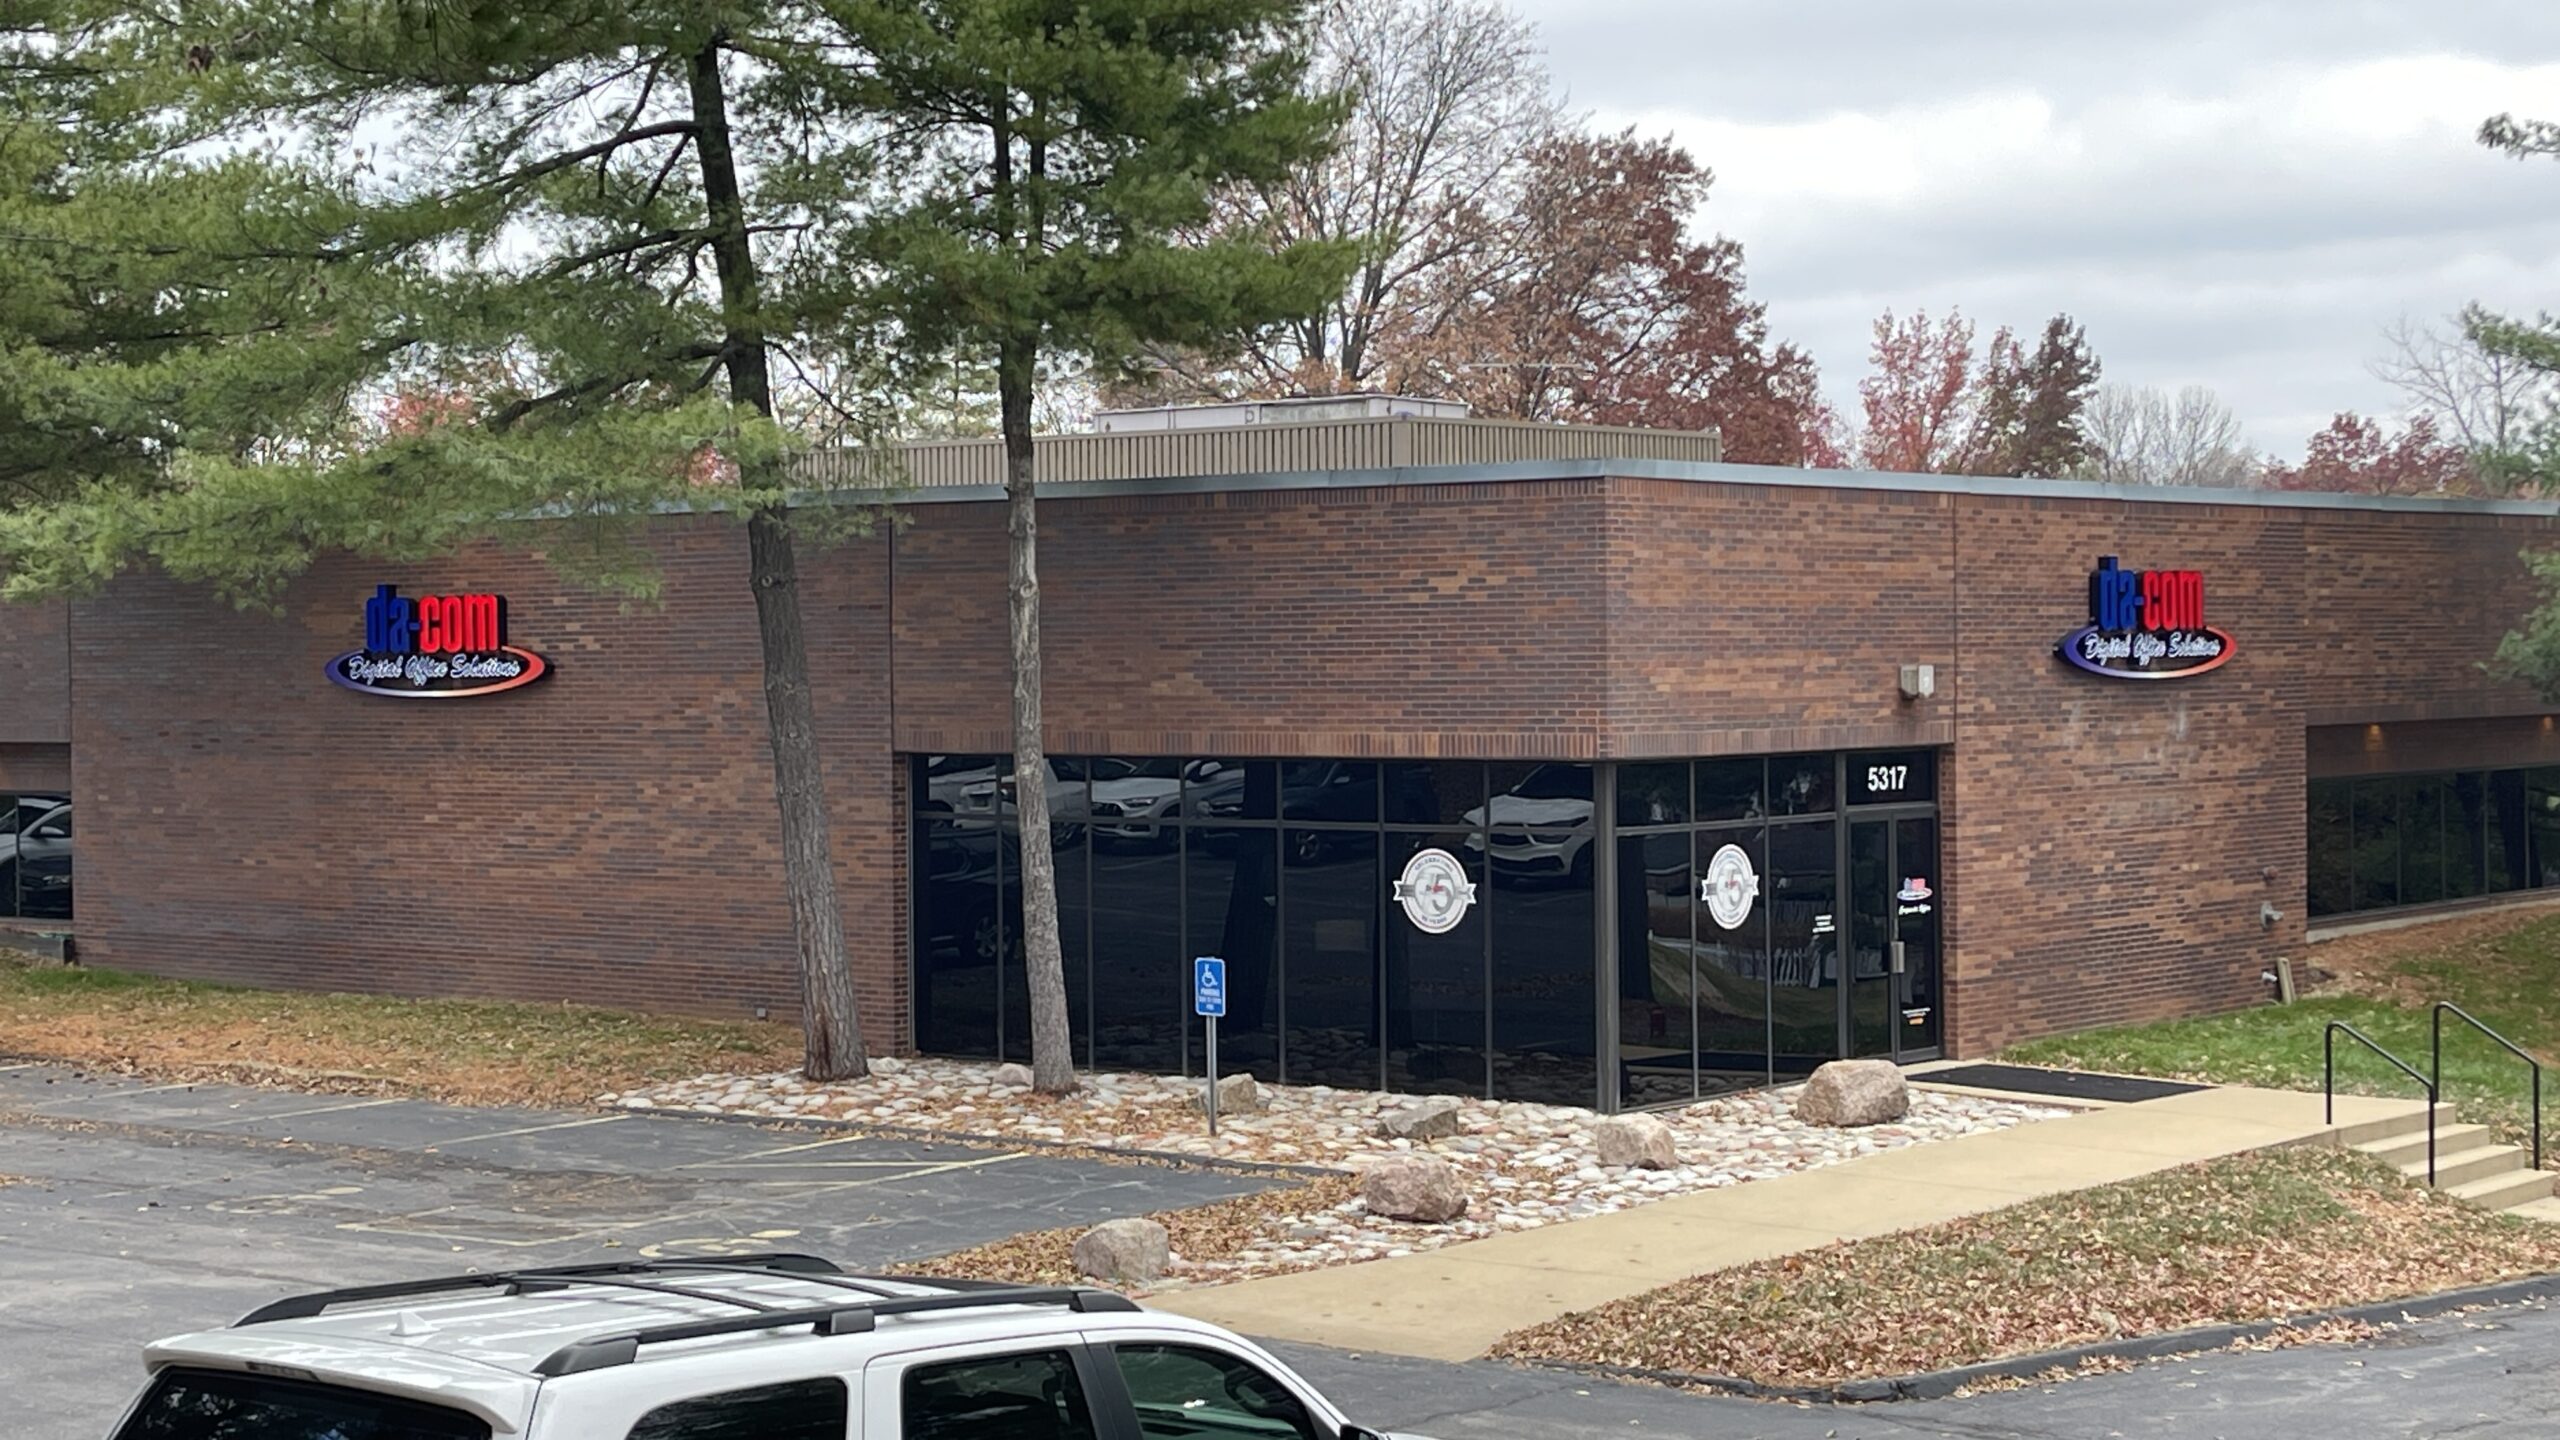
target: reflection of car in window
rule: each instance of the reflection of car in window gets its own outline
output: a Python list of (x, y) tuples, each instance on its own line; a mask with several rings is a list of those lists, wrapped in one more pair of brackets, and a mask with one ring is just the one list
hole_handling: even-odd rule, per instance
[(1491, 869), (1496, 876), (1514, 879), (1546, 878), (1588, 883), (1592, 872), (1593, 772), (1591, 766), (1559, 763), (1536, 766), (1510, 790), (1492, 797), (1487, 805), (1467, 812), (1466, 821), (1480, 830), (1466, 841), (1470, 849), (1479, 849), (1489, 842), (1481, 827), (1494, 827), (1489, 839)]
[[(927, 765), (927, 794), (920, 807), (927, 813), (948, 812), (956, 818), (1012, 818), (1017, 815), (1011, 759), (1003, 756), (941, 756)], [(1047, 762), (1050, 778), (1046, 799), (1051, 821), (1051, 848), (1063, 848), (1080, 841), (1085, 820), (1085, 773), (1082, 761), (1050, 757)]]
[(1092, 822), (1098, 840), (1139, 848), (1172, 849), (1180, 835), (1172, 825), (1187, 812), (1208, 818), (1234, 814), (1245, 783), (1244, 765), (1207, 759), (1189, 760), (1157, 758), (1137, 761), (1105, 759), (1093, 762)]
[(23, 796), (5, 810), (5, 833), (0, 833), (0, 912), (38, 918), (70, 918), (72, 902), (72, 806), (66, 798)]

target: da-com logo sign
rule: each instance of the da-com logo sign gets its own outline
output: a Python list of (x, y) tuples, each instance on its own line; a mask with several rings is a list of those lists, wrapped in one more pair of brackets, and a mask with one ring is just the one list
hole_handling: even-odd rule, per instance
[(2202, 572), (2180, 570), (2132, 571), (2119, 568), (2117, 556), (2103, 557), (2089, 582), (2090, 623), (2063, 638), (2055, 647), (2057, 655), (2081, 670), (2115, 679), (2156, 680), (2189, 678), (2219, 667), (2230, 659), (2236, 647), (2230, 634), (2206, 624)]
[(483, 594), (402, 597), (388, 584), (380, 586), (364, 605), (365, 645), (330, 660), (327, 672), (331, 681), (355, 691), (398, 698), (462, 698), (496, 693), (529, 685), (548, 673), (549, 664), (541, 655), (506, 643), (507, 604), (501, 595)]

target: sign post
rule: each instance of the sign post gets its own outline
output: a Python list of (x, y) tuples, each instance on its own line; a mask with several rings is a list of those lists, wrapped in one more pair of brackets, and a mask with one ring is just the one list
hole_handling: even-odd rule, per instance
[(1205, 1106), (1210, 1135), (1217, 1134), (1218, 1041), (1218, 1020), (1226, 1011), (1226, 963), (1221, 957), (1196, 957), (1194, 964), (1194, 990), (1195, 1012), (1204, 1019), (1207, 1087)]

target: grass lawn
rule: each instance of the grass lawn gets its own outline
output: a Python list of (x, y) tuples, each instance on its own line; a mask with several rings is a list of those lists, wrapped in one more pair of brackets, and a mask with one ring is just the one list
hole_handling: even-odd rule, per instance
[(775, 1070), (795, 1067), (801, 1058), (798, 1030), (776, 1024), (708, 1021), (650, 1016), (583, 1006), (267, 991), (158, 979), (84, 967), (36, 967), (0, 958), (0, 1055), (173, 1080), (209, 1079), (415, 1095), (466, 1103), (587, 1104), (599, 1093), (720, 1070)]
[[(2549, 1064), (2560, 1063), (2560, 916), (2505, 914), (2350, 937), (2312, 947), (2306, 958), (2336, 976), (2292, 1006), (2268, 1006), (2218, 1017), (2103, 1029), (2035, 1041), (2008, 1049), (2000, 1058), (2022, 1063), (2309, 1090), (2321, 1086), (2323, 1032), (2330, 1019), (2351, 1023), (2424, 1073), (2429, 1060), (2429, 1005), (2440, 998), (2460, 1005)], [(2467, 1121), (2490, 1124), (2502, 1137), (2521, 1142), (2528, 1126), (2528, 1080), (2525, 1065), (2449, 1016), (2445, 1024), (2444, 1095)], [(2340, 1090), (2415, 1098), (2415, 1084), (2343, 1036), (2337, 1046)], [(2548, 1080), (2547, 1149), (2560, 1142), (2560, 1072)]]
[(1738, 1377), (1772, 1385), (1811, 1386), (1937, 1369), (2125, 1335), (2154, 1334), (2206, 1323), (2259, 1321), (2560, 1269), (2560, 1228), (2486, 1213), (2409, 1184), (2372, 1158), (2336, 1149), (2306, 1148), (2232, 1157), (1908, 1232), (1852, 1242), (1694, 1278), (1506, 1336), (1492, 1354)]

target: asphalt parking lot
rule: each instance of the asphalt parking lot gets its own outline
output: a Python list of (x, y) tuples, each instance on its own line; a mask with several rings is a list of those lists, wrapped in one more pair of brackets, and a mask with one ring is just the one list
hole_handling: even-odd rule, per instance
[(0, 1063), (0, 1173), (21, 1180), (0, 1192), (0, 1438), (26, 1440), (102, 1435), (139, 1376), (139, 1345), (162, 1334), (223, 1324), (257, 1303), (300, 1290), (457, 1270), (651, 1256), (803, 1249), (861, 1268), (926, 1257), (1021, 1232), (1195, 1204), (1264, 1188), (1266, 1178), (1043, 1154), (642, 1115), (479, 1108), (217, 1086), (161, 1086)]
[[(157, 1086), (0, 1063), (0, 1172), (24, 1182), (0, 1187), (0, 1440), (69, 1440), (102, 1435), (139, 1377), (139, 1345), (159, 1335), (222, 1324), (254, 1305), (293, 1291), (434, 1273), (639, 1256), (805, 1249), (860, 1268), (929, 1256), (1027, 1230), (1206, 1202), (1273, 1183), (1253, 1177), (1026, 1152), (638, 1115), (487, 1109), (210, 1086)], [(1766, 1405), (1485, 1362), (1452, 1365), (1290, 1345), (1273, 1347), (1365, 1423), (1457, 1440), (1566, 1440), (1643, 1434), (1740, 1440), (1913, 1440), (1924, 1438), (2313, 1440), (2560, 1433), (2560, 1310), (2528, 1305), (2403, 1327), (2370, 1344), (2196, 1357), (2045, 1387), (1950, 1401), (1858, 1407)]]

